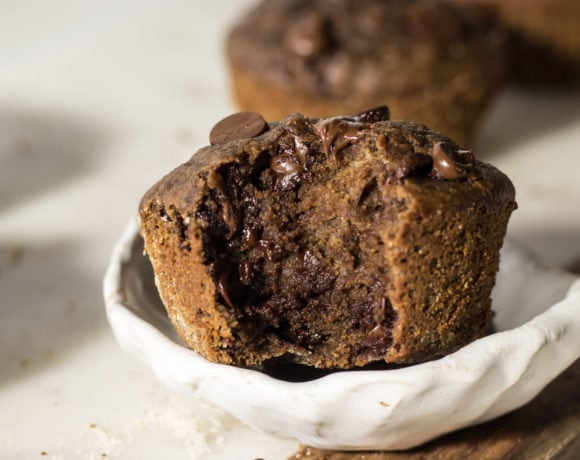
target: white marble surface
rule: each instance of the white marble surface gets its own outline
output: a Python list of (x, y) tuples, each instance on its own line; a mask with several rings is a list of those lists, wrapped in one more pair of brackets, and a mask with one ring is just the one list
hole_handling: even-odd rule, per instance
[[(88, 458), (188, 458), (211, 459), (252, 458), (283, 459), (293, 451), (296, 443), (253, 432), (218, 410), (162, 387), (150, 370), (121, 351), (106, 322), (101, 292), (101, 282), (111, 249), (146, 188), (206, 142), (211, 125), (232, 110), (221, 49), (224, 30), (248, 1), (199, 2), (172, 0), (83, 2), (69, 0), (9, 2), (2, 0), (0, 8), (0, 458), (20, 459), (41, 458), (65, 459)], [(475, 154), (508, 172), (517, 187), (519, 207), (508, 230), (549, 265), (567, 266), (580, 260), (580, 93), (556, 94), (507, 90), (489, 112), (475, 147)]]

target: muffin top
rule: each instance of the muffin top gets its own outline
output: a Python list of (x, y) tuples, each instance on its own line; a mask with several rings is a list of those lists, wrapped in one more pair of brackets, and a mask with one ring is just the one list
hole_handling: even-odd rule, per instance
[(266, 80), (281, 84), (288, 84), (321, 94), (342, 97), (353, 91), (374, 94), (386, 88), (393, 91), (412, 91), (420, 88), (427, 82), (435, 80), (441, 81), (463, 73), (465, 66), (478, 66), (498, 60), (502, 54), (504, 34), (482, 10), (441, 1), (419, 0), (270, 0), (260, 4), (245, 17), (231, 32), (228, 39), (228, 52), (233, 65), (258, 74)]
[(280, 192), (296, 190), (316, 176), (333, 176), (336, 170), (348, 165), (356, 169), (357, 162), (370, 155), (374, 158), (386, 183), (396, 185), (411, 180), (421, 184), (428, 182), (441, 183), (428, 187), (434, 204), (439, 194), (446, 195), (452, 188), (463, 190), (455, 197), (469, 206), (471, 202), (470, 190), (479, 195), (484, 189), (490, 191), (495, 185), (502, 184), (495, 192), (501, 200), (514, 191), (506, 177), (492, 166), (477, 160), (471, 150), (464, 149), (447, 137), (417, 123), (389, 120), (389, 108), (382, 106), (352, 115), (319, 119), (293, 114), (282, 120), (268, 123), (257, 113), (241, 112), (228, 117), (217, 124), (210, 134), (210, 145), (202, 148), (188, 161), (158, 183), (143, 198), (142, 207), (154, 196), (170, 198), (178, 208), (186, 209), (194, 203), (202, 188), (219, 186), (212, 183), (213, 171), (224, 165), (241, 162), (252, 166), (256, 181), (260, 181), (260, 186)]

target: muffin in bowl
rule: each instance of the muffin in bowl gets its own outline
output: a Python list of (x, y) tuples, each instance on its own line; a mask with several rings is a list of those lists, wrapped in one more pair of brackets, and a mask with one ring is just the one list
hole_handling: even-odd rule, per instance
[(210, 135), (211, 145), (203, 148), (147, 191), (139, 206), (140, 223), (146, 251), (153, 264), (157, 286), (174, 327), (186, 345), (211, 361), (246, 366), (281, 360), (322, 368), (352, 368), (378, 361), (395, 364), (412, 364), (445, 355), (485, 334), (491, 317), (490, 298), (509, 215), (516, 208), (512, 183), (503, 173), (477, 159), (450, 139), (420, 124), (390, 121), (386, 106), (348, 116), (314, 119), (296, 113), (271, 124), (255, 112), (233, 114), (216, 125)]

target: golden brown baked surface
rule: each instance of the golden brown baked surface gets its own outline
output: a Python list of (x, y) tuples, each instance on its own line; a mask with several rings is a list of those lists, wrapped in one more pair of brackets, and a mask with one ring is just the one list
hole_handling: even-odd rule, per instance
[(478, 160), (447, 138), (418, 124), (386, 121), (388, 109), (380, 108), (353, 116), (318, 120), (295, 114), (277, 123), (262, 123), (256, 114), (241, 114), (237, 127), (227, 123), (226, 134), (213, 132), (213, 140), (234, 137), (238, 139), (205, 147), (151, 188), (140, 202), (140, 219), (146, 250), (153, 263), (159, 291), (177, 332), (188, 346), (212, 361), (249, 366), (277, 358), (323, 368), (348, 368), (382, 360), (391, 363), (414, 363), (446, 354), (483, 335), (491, 316), (490, 297), (507, 222), (515, 206), (513, 185), (502, 172)]
[(380, 104), (388, 104), (394, 119), (421, 122), (467, 146), (475, 126), (487, 104), (498, 89), (505, 73), (505, 35), (500, 24), (491, 22), (487, 14), (469, 5), (455, 5), (448, 1), (418, 0), (339, 0), (330, 2), (325, 0), (269, 0), (260, 3), (235, 25), (228, 37), (227, 54), (230, 65), (233, 92), (240, 109), (259, 112), (270, 119), (279, 119), (294, 111), (310, 116), (325, 117), (340, 113), (353, 113)]

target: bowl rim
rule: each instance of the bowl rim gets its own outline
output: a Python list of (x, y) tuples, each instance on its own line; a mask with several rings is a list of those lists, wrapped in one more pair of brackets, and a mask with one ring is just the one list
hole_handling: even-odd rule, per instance
[[(197, 395), (225, 409), (244, 422), (261, 430), (287, 437), (293, 437), (314, 447), (349, 449), (403, 449), (415, 446), (447, 432), (494, 418), (523, 405), (533, 398), (554, 378), (580, 356), (580, 277), (558, 271), (569, 280), (570, 286), (564, 298), (519, 327), (485, 336), (442, 358), (411, 366), (387, 370), (355, 370), (329, 374), (309, 381), (291, 382), (271, 377), (258, 370), (213, 363), (170, 338), (155, 325), (135, 313), (129, 306), (125, 272), (132, 267), (135, 243), (140, 239), (138, 219), (132, 218), (115, 245), (103, 283), (107, 316), (117, 339), (123, 348), (149, 365), (162, 382), (184, 393)], [(390, 412), (385, 416), (373, 415), (374, 419), (390, 423), (395, 430), (406, 423), (404, 415), (397, 414), (397, 407), (412, 412), (407, 400), (414, 395), (440, 394), (446, 400), (438, 404), (430, 400), (423, 413), (444, 415), (446, 405), (456, 405), (467, 391), (483, 391), (490, 388), (494, 389), (491, 396), (481, 396), (481, 403), (468, 405), (468, 414), (455, 415), (444, 422), (410, 435), (401, 435), (380, 431), (373, 434), (361, 429), (359, 442), (352, 437), (343, 439), (349, 427), (333, 419), (333, 424), (340, 427), (338, 434), (324, 426), (324, 421), (344, 415), (344, 408), (352, 406), (348, 399), (365, 400), (372, 396), (353, 397), (354, 392), (389, 389), (394, 394), (384, 412)], [(507, 242), (522, 263), (539, 274), (550, 271), (541, 265), (515, 243)], [(251, 393), (235, 386), (239, 382), (252, 387)], [(301, 413), (302, 420), (297, 420), (292, 411)], [(509, 367), (502, 356), (514, 360)], [(444, 384), (454, 388), (443, 391)], [(378, 433), (383, 433), (383, 439), (377, 439)], [(414, 413), (412, 419), (422, 415)], [(403, 385), (411, 385), (406, 391)]]

